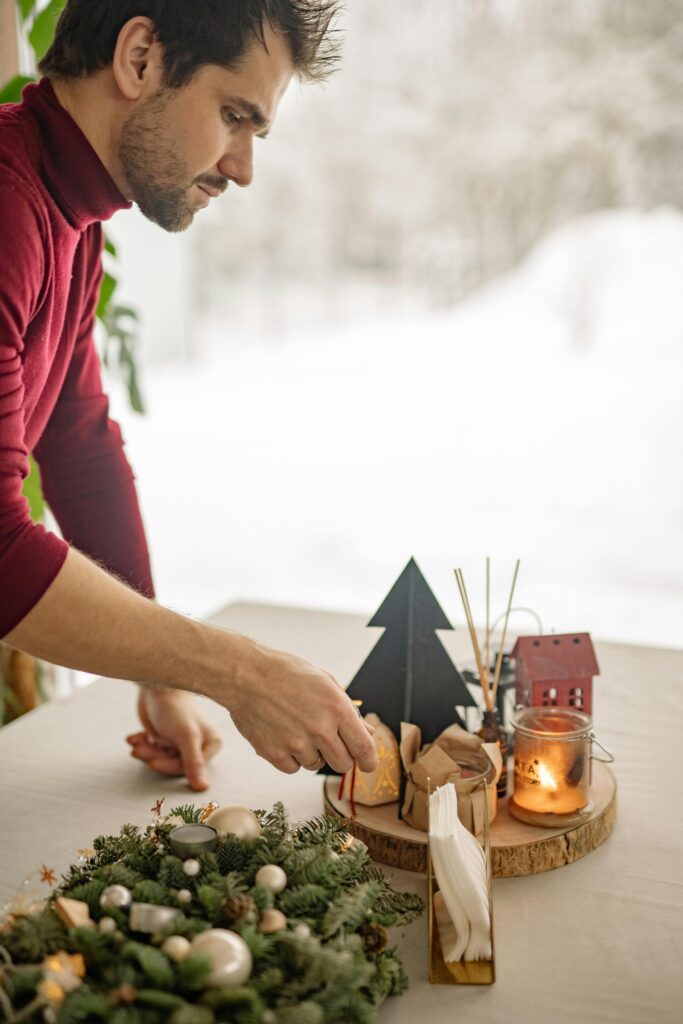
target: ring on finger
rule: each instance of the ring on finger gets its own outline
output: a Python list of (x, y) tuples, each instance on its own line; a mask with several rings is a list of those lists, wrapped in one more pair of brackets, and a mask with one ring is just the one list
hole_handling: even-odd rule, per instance
[(325, 762), (323, 757), (319, 754), (317, 759), (314, 763), (310, 764), (304, 764), (300, 762), (302, 768), (306, 769), (304, 770), (314, 771), (318, 770)]

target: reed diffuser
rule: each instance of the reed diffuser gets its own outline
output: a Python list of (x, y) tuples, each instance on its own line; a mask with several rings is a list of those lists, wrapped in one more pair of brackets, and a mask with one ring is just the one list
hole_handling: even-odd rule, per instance
[(462, 569), (454, 569), (456, 580), (460, 594), (471, 639), (485, 707), (483, 712), (481, 728), (478, 733), (485, 742), (495, 742), (500, 746), (503, 763), (503, 768), (497, 787), (498, 797), (507, 796), (507, 739), (501, 726), (496, 705), (496, 699), (503, 663), (504, 647), (520, 562), (518, 558), (514, 571), (504, 623), (502, 637), (499, 648), (492, 680), (490, 651), (491, 645), (490, 612), (490, 557), (486, 558), (486, 623), (483, 658), (475, 627)]

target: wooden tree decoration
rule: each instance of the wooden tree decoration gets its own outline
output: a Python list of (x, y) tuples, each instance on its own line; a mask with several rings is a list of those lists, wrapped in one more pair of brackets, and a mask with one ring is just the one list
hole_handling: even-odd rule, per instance
[(396, 736), (400, 735), (400, 721), (411, 722), (420, 727), (423, 743), (431, 742), (447, 727), (455, 722), (465, 727), (464, 717), (456, 709), (476, 706), (464, 680), (435, 633), (437, 629), (452, 630), (453, 628), (412, 557), (368, 625), (385, 627), (384, 633), (363, 664), (347, 689), (349, 697), (363, 701), (363, 713), (375, 712)]

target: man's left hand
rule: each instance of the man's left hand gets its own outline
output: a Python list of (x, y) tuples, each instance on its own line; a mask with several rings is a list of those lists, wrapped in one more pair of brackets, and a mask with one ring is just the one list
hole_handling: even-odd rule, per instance
[(208, 788), (207, 762), (220, 750), (221, 741), (215, 729), (200, 715), (194, 698), (188, 692), (177, 690), (154, 690), (141, 688), (138, 703), (138, 710), (144, 731), (127, 736), (127, 741), (131, 747), (131, 755), (147, 764), (152, 770), (169, 775), (185, 775), (191, 788), (198, 791)]

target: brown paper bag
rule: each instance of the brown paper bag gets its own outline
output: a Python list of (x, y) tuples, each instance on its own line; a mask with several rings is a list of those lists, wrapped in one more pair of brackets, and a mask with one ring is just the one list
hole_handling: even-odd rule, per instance
[[(447, 783), (455, 785), (458, 795), (458, 815), (464, 826), (478, 837), (483, 831), (485, 809), (484, 800), (488, 805), (489, 821), (493, 821), (497, 810), (496, 783), (502, 769), (502, 758), (497, 744), (484, 744), (481, 739), (455, 724), (447, 728), (433, 743), (421, 749), (420, 729), (412, 723), (401, 723), (400, 753), (407, 779), (402, 812), (404, 820), (413, 827), (428, 832), (428, 791)], [(485, 773), (486, 789), (480, 787), (474, 772)]]
[(373, 737), (377, 751), (379, 764), (375, 772), (367, 773), (356, 770), (355, 777), (351, 771), (345, 774), (341, 793), (342, 797), (362, 805), (374, 806), (398, 801), (399, 797), (401, 772), (398, 742), (395, 736), (376, 714), (370, 713), (363, 717), (375, 729)]

